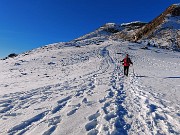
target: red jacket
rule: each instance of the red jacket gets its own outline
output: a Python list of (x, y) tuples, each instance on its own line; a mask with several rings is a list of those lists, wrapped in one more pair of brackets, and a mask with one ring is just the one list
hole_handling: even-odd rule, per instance
[(122, 61), (124, 66), (130, 66), (130, 64), (133, 64), (130, 58), (128, 57), (124, 58)]

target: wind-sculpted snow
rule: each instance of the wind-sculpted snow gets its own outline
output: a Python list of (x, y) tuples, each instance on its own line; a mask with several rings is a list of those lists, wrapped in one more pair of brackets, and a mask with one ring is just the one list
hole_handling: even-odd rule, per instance
[[(77, 43), (73, 42), (56, 44), (36, 49), (21, 55), (13, 59), (8, 59), (4, 61), (0, 61), (0, 69), (1, 73), (0, 80), (0, 134), (4, 135), (8, 134), (11, 135), (16, 134), (23, 135), (116, 135), (141, 135), (168, 134), (179, 135), (180, 129), (179, 84), (180, 65), (179, 62), (180, 54), (155, 48), (141, 49), (143, 45), (120, 41), (104, 40), (98, 45), (94, 44), (87, 46), (76, 47)], [(127, 51), (134, 62), (134, 66), (130, 68), (130, 72), (128, 77), (124, 77), (122, 63), (120, 62), (124, 57)], [(84, 43), (82, 39), (78, 44)]]

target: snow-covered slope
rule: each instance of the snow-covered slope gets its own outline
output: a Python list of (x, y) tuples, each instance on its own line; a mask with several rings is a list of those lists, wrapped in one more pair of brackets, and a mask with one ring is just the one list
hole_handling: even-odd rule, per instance
[(108, 37), (114, 33), (118, 33), (117, 32), (122, 30), (122, 27), (121, 26), (114, 23), (108, 23), (104, 25), (99, 28), (93, 32), (92, 32), (81, 37), (75, 40), (76, 41), (83, 40), (87, 39), (85, 40), (90, 39), (96, 37), (102, 37), (100, 38), (105, 37), (103, 38)]
[(112, 23), (108, 23), (102, 26), (93, 32), (91, 32), (81, 37), (74, 40), (73, 41), (77, 43), (79, 43), (79, 41), (81, 41), (80, 43), (82, 46), (82, 41), (86, 43), (83, 44), (87, 45), (92, 44), (92, 38), (94, 42), (95, 40), (95, 44), (99, 45), (103, 40), (111, 39), (115, 40), (119, 39), (124, 40), (134, 40), (134, 36), (139, 29), (143, 27), (146, 23), (138, 21), (133, 21), (135, 22), (119, 24)]
[(95, 44), (98, 45), (102, 44), (104, 41), (105, 40), (109, 39), (111, 35), (120, 31), (124, 28), (120, 26), (122, 25), (120, 25), (113, 23), (107, 23), (96, 30), (87, 34), (72, 41), (71, 40), (71, 44), (72, 44), (78, 47), (82, 46), (91, 45)]
[(135, 22), (125, 23), (121, 24), (122, 30), (116, 33), (111, 36), (112, 39), (121, 39), (129, 41), (134, 41), (134, 38), (137, 32), (147, 24), (147, 23), (142, 22), (138, 21), (133, 21)]
[[(0, 78), (0, 135), (14, 134), (35, 135), (82, 135), (86, 134), (91, 135), (117, 135), (138, 134), (142, 135), (167, 134), (165, 135), (173, 134), (178, 135), (180, 132), (180, 80), (180, 54), (177, 52), (172, 52), (155, 48), (149, 48), (149, 50), (140, 49), (143, 45), (122, 41), (114, 41), (111, 39), (105, 39), (97, 45), (93, 42), (97, 40), (93, 38), (88, 40), (93, 44), (83, 46), (85, 39), (77, 42), (61, 43), (54, 44), (33, 50), (15, 57), (0, 61), (0, 69), (1, 73)], [(123, 72), (123, 68), (120, 62), (128, 51), (134, 63), (134, 67), (130, 67), (130, 77), (124, 77)], [(79, 45), (84, 47), (77, 47)]]
[(149, 36), (148, 37), (147, 42), (151, 44), (152, 45), (165, 48), (172, 48), (176, 50), (177, 49), (180, 47), (180, 16), (177, 16), (173, 17), (169, 15), (169, 16), (166, 17), (164, 22), (156, 28), (154, 32)]
[[(159, 17), (152, 22), (147, 24), (139, 22), (135, 22), (119, 25), (112, 23), (108, 23), (93, 32), (72, 41), (64, 43), (57, 43), (38, 48), (19, 55), (13, 58), (8, 58), (0, 61), (0, 135), (57, 135), (138, 135), (180, 135), (180, 53), (149, 46), (148, 48), (143, 47), (148, 43), (153, 45), (164, 46), (179, 45), (179, 16), (177, 16), (179, 12), (179, 8), (175, 11), (173, 6), (170, 7), (171, 15), (167, 14), (160, 16), (160, 20), (164, 22), (159, 22)], [(130, 72), (128, 77), (123, 76), (123, 67), (121, 61), (128, 52), (134, 64), (130, 68)], [(140, 32), (141, 42), (137, 43), (133, 43), (126, 40), (133, 40), (138, 37), (138, 32), (147, 29), (154, 34), (145, 33), (146, 37), (141, 37), (143, 33)], [(155, 28), (150, 26), (157, 23), (158, 24)], [(180, 7), (177, 3), (175, 7)]]
[(167, 48), (177, 50), (179, 50), (180, 46), (180, 5), (178, 4), (174, 4), (169, 7), (159, 16), (153, 20), (144, 27), (143, 27), (139, 30), (135, 36), (135, 40), (140, 39), (144, 41), (145, 40), (148, 44), (159, 47), (163, 48)]

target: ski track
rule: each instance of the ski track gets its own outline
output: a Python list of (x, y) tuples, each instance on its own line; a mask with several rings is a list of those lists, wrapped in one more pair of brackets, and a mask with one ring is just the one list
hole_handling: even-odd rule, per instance
[[(155, 134), (160, 135), (173, 134), (178, 135), (180, 132), (180, 113), (177, 113), (175, 108), (164, 105), (164, 101), (160, 100), (157, 94), (145, 91), (147, 87), (140, 84), (135, 74), (132, 72), (128, 78), (123, 76), (123, 71), (122, 66), (120, 66), (118, 50), (121, 50), (119, 55), (125, 55), (127, 47), (121, 49), (121, 46), (113, 46), (109, 44), (103, 47), (100, 47), (95, 51), (77, 55), (66, 58), (62, 58), (60, 62), (62, 66), (70, 66), (78, 63), (82, 63), (90, 60), (91, 57), (98, 57), (100, 61), (99, 67), (95, 70), (83, 75), (79, 78), (72, 78), (63, 82), (34, 89), (29, 91), (12, 93), (0, 96), (0, 119), (1, 119), (8, 123), (13, 120), (17, 122), (12, 123), (9, 129), (5, 128), (6, 124), (2, 126), (3, 130), (0, 131), (0, 134), (7, 134), (11, 135), (16, 134), (20, 135), (25, 134), (33, 134), (40, 129), (46, 129), (37, 134), (46, 135), (57, 134), (58, 130), (65, 119), (73, 117), (73, 115), (79, 115), (79, 112), (82, 111), (83, 107), (90, 107), (97, 106), (88, 116), (82, 115), (86, 120), (85, 124), (81, 125), (84, 134), (91, 135), (126, 135), (131, 134), (153, 135)], [(98, 93), (97, 86), (103, 83), (101, 79), (108, 76), (108, 89), (104, 90), (106, 95), (96, 101), (89, 100)], [(170, 70), (164, 65), (164, 61), (158, 61), (162, 64), (158, 65), (153, 63), (154, 60), (141, 58), (142, 61), (148, 61), (150, 66), (164, 66), (166, 70)], [(54, 65), (57, 63), (49, 62), (48, 65)], [(134, 56), (135, 59), (140, 58), (135, 55)], [(133, 52), (136, 49), (130, 48)], [(71, 73), (65, 73), (66, 76)], [(57, 57), (53, 57), (54, 60)]]

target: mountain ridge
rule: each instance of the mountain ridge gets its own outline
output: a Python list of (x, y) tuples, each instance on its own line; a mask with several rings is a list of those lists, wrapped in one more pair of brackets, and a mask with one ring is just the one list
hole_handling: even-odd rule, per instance
[[(179, 41), (180, 34), (180, 30), (179, 32), (180, 26), (180, 8), (179, 4), (174, 4), (169, 7), (161, 14), (157, 17), (151, 21), (143, 27), (135, 34), (134, 39), (135, 41), (142, 40), (150, 40), (150, 41), (152, 45), (154, 41), (154, 46), (165, 46), (170, 48), (179, 49), (180, 47), (180, 39)], [(154, 40), (162, 40), (160, 39), (164, 40), (163, 42), (159, 43)], [(164, 38), (163, 36), (164, 34)], [(168, 33), (170, 34), (167, 34)]]
[(161, 14), (157, 17), (151, 21), (141, 30), (136, 34), (136, 40), (143, 38), (140, 36), (144, 35), (148, 35), (151, 31), (152, 29), (158, 26), (163, 23), (163, 20), (164, 22), (166, 16), (169, 14), (171, 14), (171, 16), (180, 16), (180, 6), (178, 6), (174, 4), (169, 7)]
[[(117, 24), (115, 23), (107, 23), (98, 28), (94, 31), (72, 40), (68, 42), (63, 42), (65, 43), (61, 46), (74, 46), (78, 47), (83, 46), (94, 44), (99, 45), (105, 40), (107, 39), (116, 40), (124, 40), (132, 42), (136, 42), (141, 43), (145, 45), (150, 45), (161, 48), (172, 49), (178, 51), (180, 50), (180, 4), (174, 4), (170, 6), (169, 6), (166, 10), (154, 19), (152, 21), (145, 23), (147, 22), (136, 21), (128, 23)], [(57, 43), (53, 43), (56, 44), (61, 44), (61, 42)], [(84, 44), (82, 46), (82, 42), (83, 40)], [(7, 57), (3, 59), (7, 59), (9, 57)]]
[(161, 14), (151, 21), (147, 23), (142, 22), (138, 21), (127, 23), (118, 24), (112, 23), (107, 23), (94, 31), (87, 34), (72, 41), (80, 41), (85, 39), (98, 38), (109, 38), (115, 40), (121, 39), (124, 40), (135, 42), (140, 42), (145, 44), (146, 45), (150, 45), (162, 48), (172, 49), (175, 50), (179, 50), (180, 48), (180, 4), (174, 4), (170, 6), (163, 12)]

